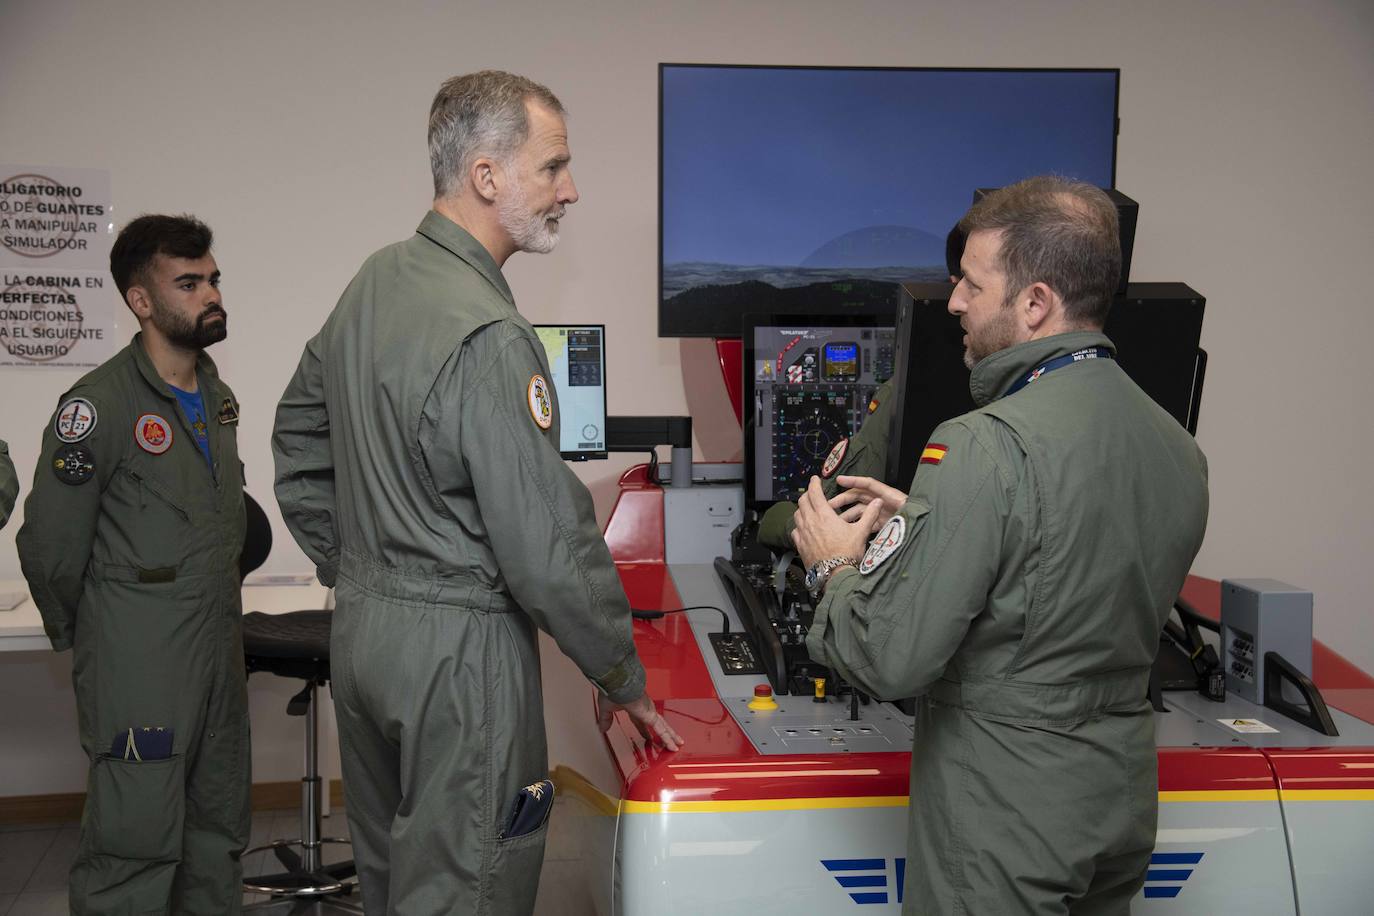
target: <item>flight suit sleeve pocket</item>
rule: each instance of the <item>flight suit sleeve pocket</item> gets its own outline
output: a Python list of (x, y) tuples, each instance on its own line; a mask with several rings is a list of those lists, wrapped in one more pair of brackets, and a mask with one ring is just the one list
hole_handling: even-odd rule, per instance
[(96, 854), (123, 859), (170, 861), (180, 856), (184, 818), (184, 758), (178, 755), (162, 759), (142, 762), (103, 756), (96, 761), (91, 782), (91, 811)]

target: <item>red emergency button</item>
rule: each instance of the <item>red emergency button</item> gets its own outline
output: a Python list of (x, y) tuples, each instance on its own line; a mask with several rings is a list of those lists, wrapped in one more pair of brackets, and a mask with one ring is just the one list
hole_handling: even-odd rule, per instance
[(774, 698), (771, 686), (767, 684), (761, 684), (754, 687), (754, 697), (748, 704), (749, 709), (758, 711), (775, 710), (779, 707)]

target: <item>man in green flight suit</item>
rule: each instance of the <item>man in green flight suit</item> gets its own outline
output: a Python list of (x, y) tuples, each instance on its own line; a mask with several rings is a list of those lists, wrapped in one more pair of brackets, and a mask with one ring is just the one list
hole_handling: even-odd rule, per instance
[(19, 488), (16, 472), (9, 455), (7, 443), (0, 439), (0, 528), (4, 527), (15, 504)]
[(603, 729), (622, 707), (649, 740), (675, 750), (680, 738), (655, 710), (632, 637), (629, 605), (595, 518), (590, 494), (559, 458), (557, 400), (542, 344), (516, 307), (500, 268), (515, 251), (550, 252), (566, 207), (577, 200), (561, 103), (547, 88), (509, 73), (486, 71), (447, 80), (433, 100), (428, 133), (436, 199), (412, 238), (378, 251), (366, 261), (305, 353), (278, 407), (274, 439), (278, 499), (288, 526), (336, 595), (331, 658), (348, 815), (365, 908), (379, 914), (525, 914), (534, 908), (550, 801), (536, 627), (546, 630), (595, 685)]
[(1144, 881), (1157, 823), (1157, 761), (1147, 679), (1163, 625), (1203, 539), (1208, 505), (1205, 457), (1187, 432), (1128, 378), (1115, 361), (1113, 344), (1101, 332), (1121, 267), (1115, 207), (1099, 189), (1058, 178), (1034, 178), (990, 194), (965, 216), (964, 276), (948, 306), (961, 320), (976, 410), (940, 425), (924, 448), (909, 496), (870, 479), (843, 478), (847, 491), (828, 502), (815, 479), (799, 503), (795, 539), (803, 561), (830, 577), (807, 640), (809, 652), (880, 698), (920, 696), (913, 752), (905, 913), (1125, 913)]
[(111, 249), (111, 274), (141, 328), (129, 345), (64, 394), (46, 434), (17, 542), (22, 568), (54, 650), (74, 648), (73, 671), (81, 744), (91, 763), (79, 848), (71, 870), (70, 903), (73, 914), (171, 913), (210, 916), (239, 912), (242, 898), (240, 854), (248, 840), (250, 759), (238, 565), (244, 537), (244, 504), (236, 435), (239, 405), (203, 349), (227, 336), (227, 321), (208, 227), (191, 217), (141, 216), (123, 229)]
[[(851, 437), (835, 444), (819, 471), (822, 489), (828, 500), (841, 492), (836, 479), (841, 476), (882, 478), (884, 474), (891, 430), (893, 379), (888, 379), (876, 390), (867, 407), (867, 415), (860, 429)], [(793, 549), (792, 532), (797, 503), (789, 501), (780, 501), (769, 507), (760, 521), (758, 540), (779, 553)], [(951, 283), (957, 284), (961, 275), (960, 260), (964, 246), (964, 234), (957, 224), (948, 232), (946, 243), (946, 265)]]

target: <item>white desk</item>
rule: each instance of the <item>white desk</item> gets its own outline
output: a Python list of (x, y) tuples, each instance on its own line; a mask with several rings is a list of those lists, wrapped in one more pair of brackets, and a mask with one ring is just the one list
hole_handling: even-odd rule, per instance
[[(88, 765), (77, 744), (77, 713), (70, 685), (71, 652), (53, 653), (24, 580), (0, 580), (0, 594), (21, 593), (26, 598), (15, 610), (0, 610), (0, 694), (9, 700), (0, 711), (0, 726), (30, 736), (26, 742), (8, 744), (0, 752), (0, 797), (84, 792)], [(257, 674), (248, 684), (254, 781), (260, 783), (299, 781), (302, 767), (302, 719), (285, 716), (286, 701), (300, 688), (300, 681)], [(244, 610), (272, 613), (333, 607), (333, 593), (309, 576), (251, 575), (242, 590)], [(321, 776), (328, 780), (339, 778), (337, 731), (330, 692), (319, 692), (319, 761)], [(328, 792), (323, 799), (328, 812)]]
[[(320, 584), (312, 574), (294, 575), (250, 575), (244, 583), (243, 604), (245, 612), (283, 613), (296, 610), (333, 609), (333, 591)], [(19, 580), (0, 580), (0, 608), (8, 606), (13, 595), (24, 595), (23, 600), (14, 610), (0, 610), (0, 651), (51, 650), (37, 607), (29, 596), (26, 581)]]
[[(22, 580), (0, 580), (0, 651), (47, 650), (51, 648), (43, 627), (41, 618), (36, 606), (29, 596), (26, 582)], [(24, 596), (18, 606), (12, 610), (3, 610), (12, 603), (16, 595)]]

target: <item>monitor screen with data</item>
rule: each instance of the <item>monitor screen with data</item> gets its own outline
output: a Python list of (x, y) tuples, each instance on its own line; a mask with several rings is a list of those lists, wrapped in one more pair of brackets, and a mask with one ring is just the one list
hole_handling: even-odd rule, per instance
[(876, 389), (894, 373), (894, 316), (835, 315), (746, 315), (744, 321), (744, 355), (746, 498), (752, 508), (762, 508), (776, 501), (795, 500), (835, 446), (858, 431), (868, 416), (868, 406)]
[(547, 356), (559, 410), (560, 452), (566, 460), (584, 460), (607, 457), (606, 442), (605, 325), (534, 325)]

